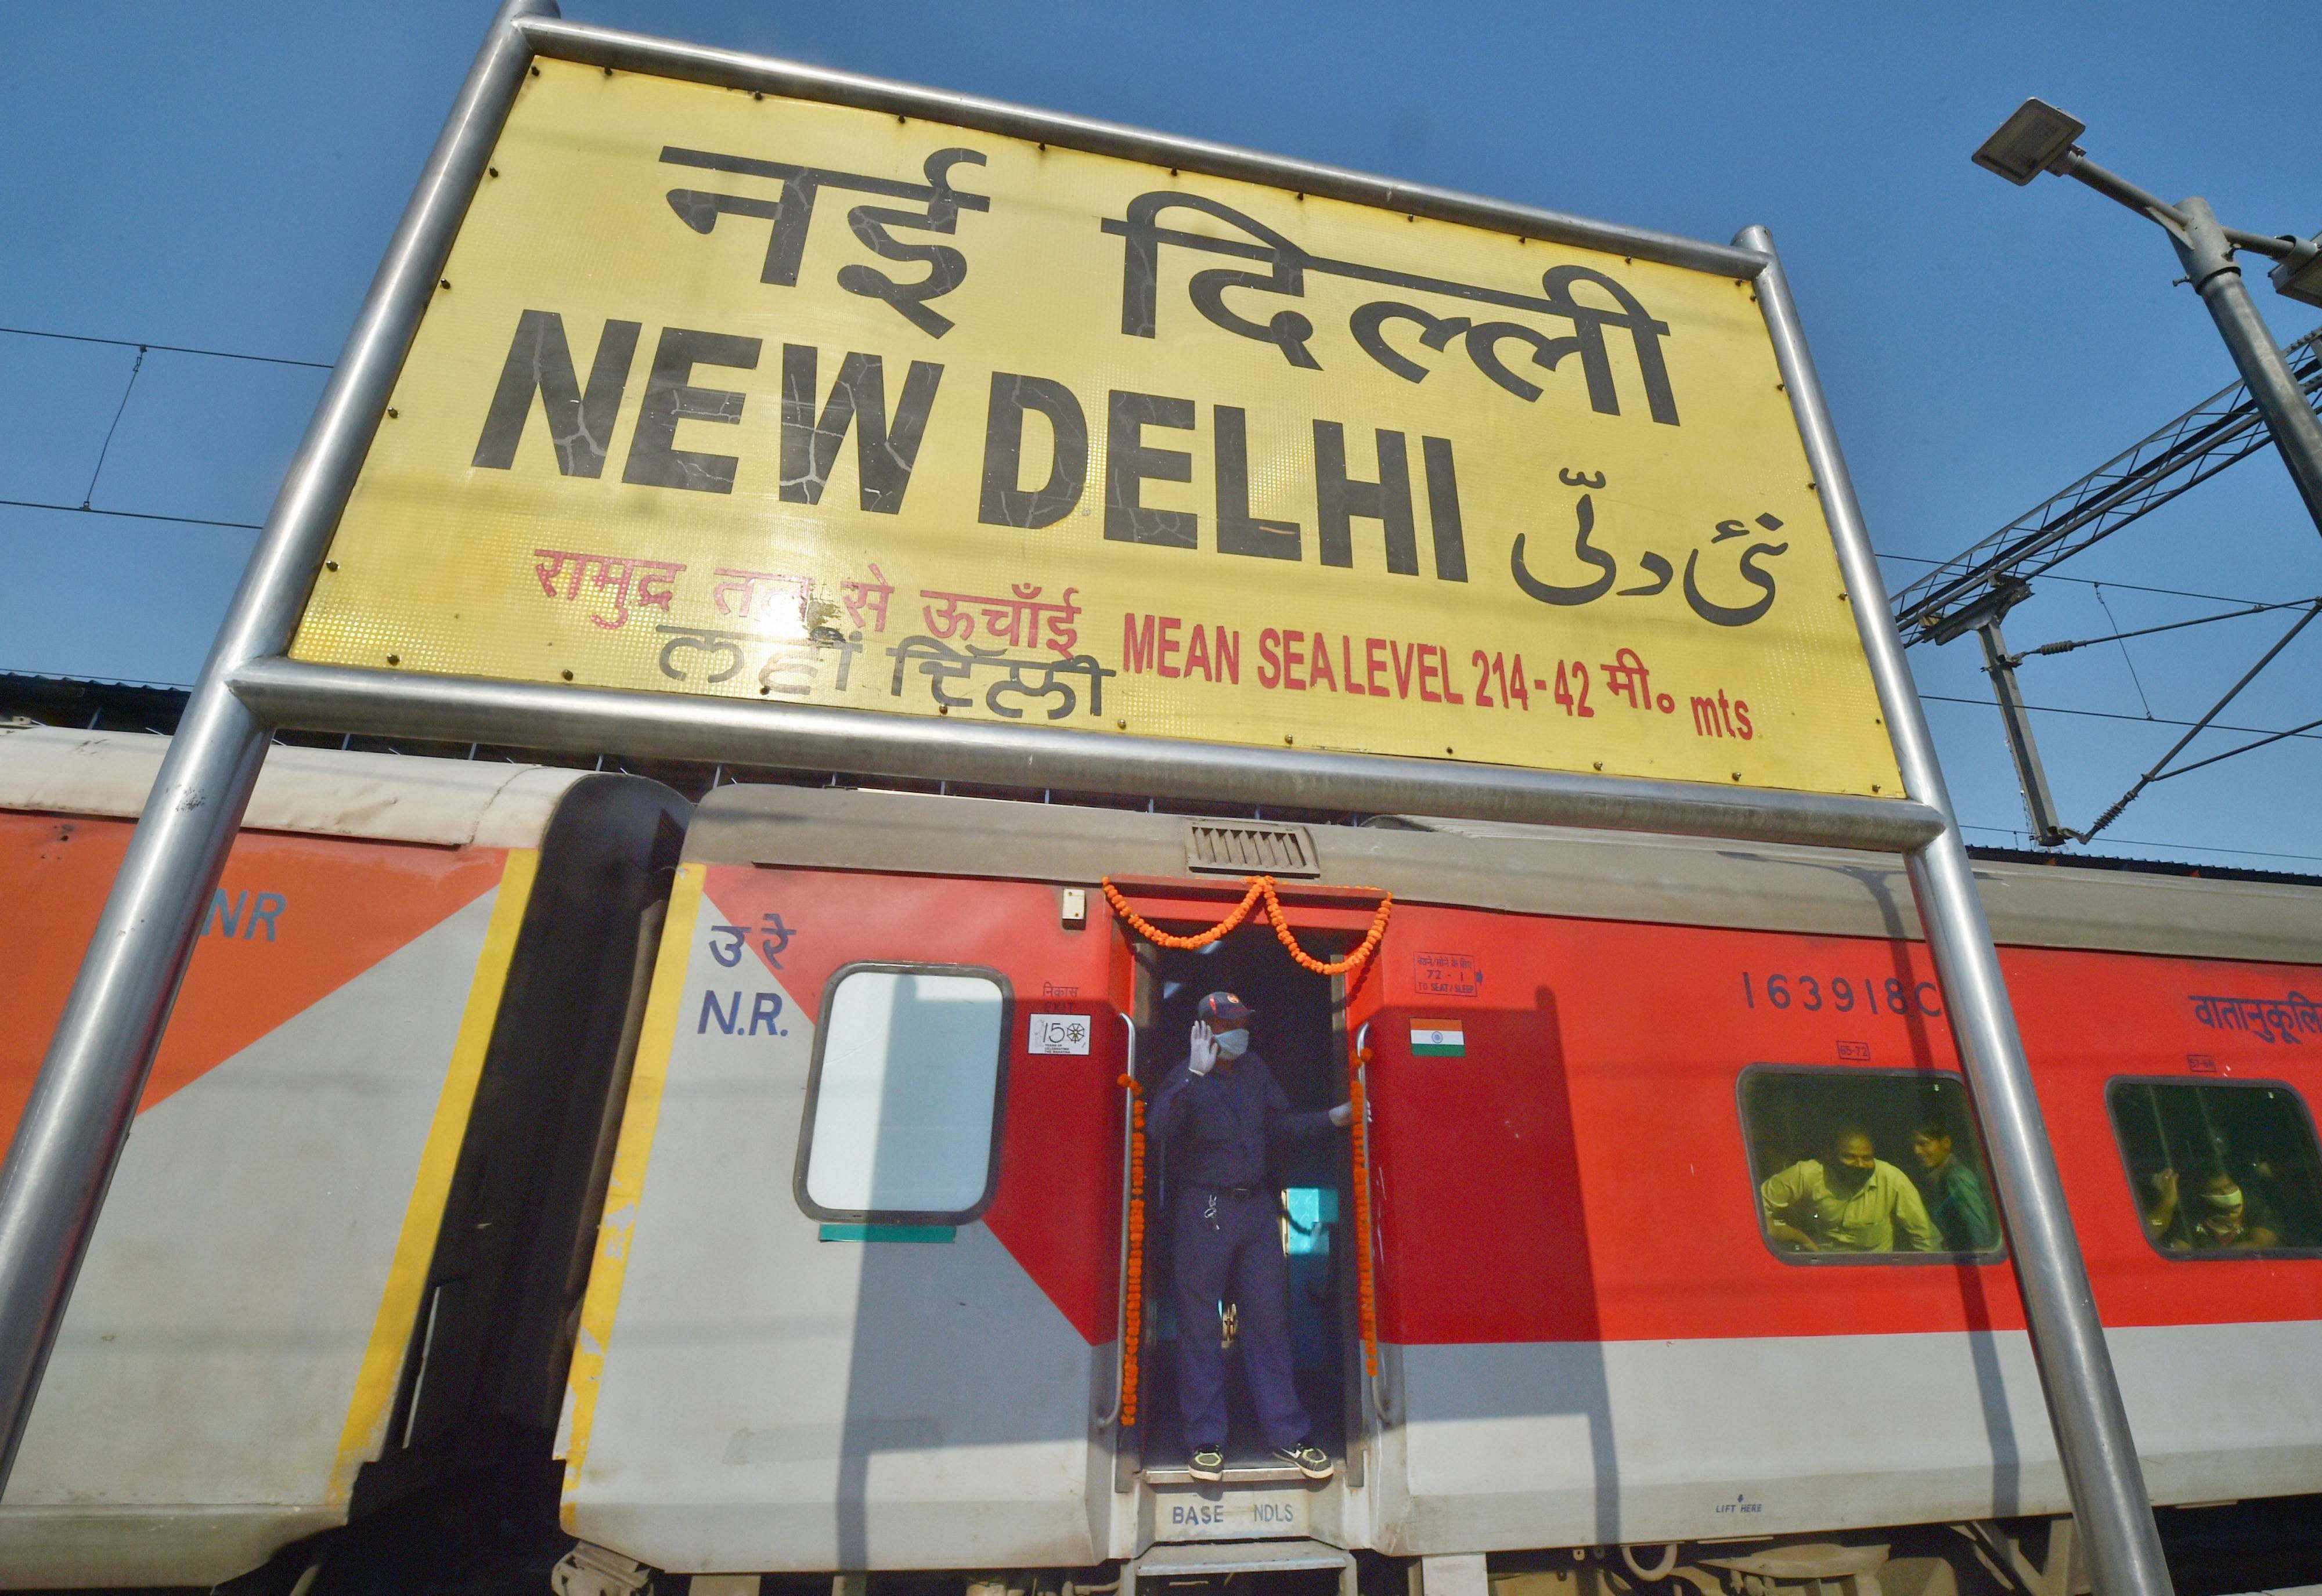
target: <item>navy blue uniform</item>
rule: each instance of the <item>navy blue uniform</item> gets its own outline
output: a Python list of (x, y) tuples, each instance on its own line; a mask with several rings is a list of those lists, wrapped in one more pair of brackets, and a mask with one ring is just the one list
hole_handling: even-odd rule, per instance
[(1268, 1145), (1275, 1138), (1319, 1135), (1330, 1127), (1330, 1112), (1295, 1113), (1260, 1055), (1253, 1051), (1202, 1077), (1180, 1063), (1156, 1094), (1147, 1124), (1160, 1148), (1172, 1226), (1180, 1374), (1179, 1390), (1188, 1449), (1223, 1448), (1228, 1431), (1220, 1300), (1235, 1302), (1245, 1373), (1268, 1446), (1289, 1449), (1305, 1441), (1311, 1427), (1294, 1386), (1288, 1328), (1288, 1290), (1276, 1190), (1268, 1174)]

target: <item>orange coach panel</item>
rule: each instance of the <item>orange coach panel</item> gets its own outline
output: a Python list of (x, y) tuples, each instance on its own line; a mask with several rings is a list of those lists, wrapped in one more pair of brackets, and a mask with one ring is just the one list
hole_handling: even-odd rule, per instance
[[(246, 833), (235, 842), (140, 1107), (151, 1108), (489, 890), (501, 877), (506, 852)], [(0, 813), (0, 895), (11, 910), (0, 922), (0, 967), (11, 971), (11, 1020), (0, 1032), (0, 1134), (13, 1134), (134, 827), (124, 820)]]

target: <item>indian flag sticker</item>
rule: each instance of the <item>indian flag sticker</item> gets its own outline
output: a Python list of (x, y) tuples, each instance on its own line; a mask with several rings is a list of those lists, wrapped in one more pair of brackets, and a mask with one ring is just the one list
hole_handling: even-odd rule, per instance
[(1412, 1052), (1414, 1056), (1457, 1057), (1466, 1055), (1463, 1022), (1456, 1019), (1415, 1019), (1412, 1021)]

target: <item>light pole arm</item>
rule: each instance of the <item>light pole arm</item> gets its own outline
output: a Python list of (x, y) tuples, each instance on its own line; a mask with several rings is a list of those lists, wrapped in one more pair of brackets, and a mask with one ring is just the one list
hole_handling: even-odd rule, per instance
[[(2049, 169), (2072, 178), (2180, 233), (2194, 224), (2184, 209), (2169, 204), (2089, 160), (2076, 147), (2059, 159)], [(2310, 258), (2317, 252), (2316, 243), (2290, 235), (2263, 235), (2235, 228), (2219, 226), (2217, 230), (2231, 249), (2262, 254), (2275, 260)]]
[(2315, 247), (2311, 242), (2290, 236), (2260, 235), (2236, 228), (2224, 227), (2219, 230), (2235, 249), (2265, 255), (2275, 260), (2286, 260), (2315, 253)]
[(2077, 147), (2060, 158), (2050, 169), (2061, 176), (2070, 177), (2129, 208), (2144, 214), (2174, 232), (2184, 229), (2188, 220), (2179, 209), (2088, 159)]

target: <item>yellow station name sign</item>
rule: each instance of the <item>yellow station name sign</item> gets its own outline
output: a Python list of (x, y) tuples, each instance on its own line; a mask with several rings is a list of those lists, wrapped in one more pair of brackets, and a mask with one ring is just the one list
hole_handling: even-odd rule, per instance
[(1295, 749), (1339, 750), (1838, 793), (1898, 795), (1896, 763), (1768, 331), (1748, 281), (894, 115), (541, 60), (509, 116), (344, 513), (291, 652), (309, 662), (700, 694)]

